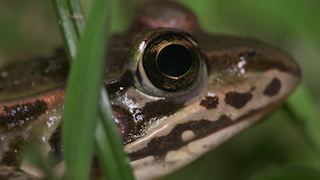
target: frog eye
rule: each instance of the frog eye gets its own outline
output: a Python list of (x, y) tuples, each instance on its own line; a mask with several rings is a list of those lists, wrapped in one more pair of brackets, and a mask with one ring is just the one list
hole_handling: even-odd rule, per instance
[(159, 35), (153, 38), (147, 45), (144, 51), (142, 58), (142, 67), (144, 71), (146, 76), (151, 83), (153, 85), (161, 90), (166, 91), (173, 92), (181, 90), (186, 88), (190, 86), (197, 78), (199, 73), (200, 67), (200, 54), (197, 43), (192, 36), (185, 32), (179, 33), (175, 31), (169, 31), (165, 32), (159, 33)]

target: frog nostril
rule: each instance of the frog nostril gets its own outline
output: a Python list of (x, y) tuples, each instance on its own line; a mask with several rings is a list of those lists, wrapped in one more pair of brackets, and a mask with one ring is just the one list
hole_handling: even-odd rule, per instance
[(163, 48), (158, 55), (157, 60), (157, 65), (160, 70), (165, 74), (171, 76), (178, 77), (186, 73), (190, 69), (192, 64), (193, 58), (189, 50), (183, 46), (181, 45), (176, 44), (172, 44)]

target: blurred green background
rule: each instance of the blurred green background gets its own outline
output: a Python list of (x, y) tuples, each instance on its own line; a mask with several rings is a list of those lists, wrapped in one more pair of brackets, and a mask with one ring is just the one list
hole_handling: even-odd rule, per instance
[[(182, 0), (176, 0), (189, 7), (195, 12), (202, 26), (206, 31), (211, 33), (228, 34), (253, 37), (267, 42), (282, 49), (292, 55), (300, 64), (303, 73), (302, 92), (310, 97), (307, 103), (313, 107), (316, 111), (320, 112), (320, 22), (320, 1), (314, 0), (274, 0), (266, 1), (244, 0), (204, 0), (200, 1)], [(300, 130), (289, 115), (283, 106), (266, 120), (244, 132), (200, 158), (196, 161), (166, 178), (171, 180), (176, 179), (253, 179), (310, 179), (320, 177), (320, 159), (316, 155)], [(47, 0), (0, 0), (0, 65), (13, 61), (21, 61), (32, 56), (62, 45), (51, 1)], [(125, 32), (130, 23), (134, 10), (142, 0), (120, 0), (114, 5), (113, 10), (112, 32)], [(91, 0), (81, 0), (85, 13), (89, 13)], [(302, 99), (293, 103), (297, 106), (304, 104), (306, 100)], [(308, 124), (307, 119), (300, 115), (304, 124)], [(305, 109), (306, 114), (314, 113)], [(319, 131), (320, 138), (320, 126)]]

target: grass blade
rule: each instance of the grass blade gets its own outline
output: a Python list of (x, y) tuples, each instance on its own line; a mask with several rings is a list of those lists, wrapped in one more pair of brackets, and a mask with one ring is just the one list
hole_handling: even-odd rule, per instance
[(77, 34), (70, 20), (69, 10), (68, 6), (65, 0), (52, 0), (56, 14), (57, 15), (59, 28), (62, 35), (63, 40), (66, 50), (68, 57), (68, 58), (70, 62), (75, 58), (77, 50), (78, 39), (76, 35)]
[(107, 35), (106, 23), (109, 16), (108, 11), (109, 1), (101, 0), (96, 0), (93, 5), (94, 10), (89, 17), (87, 27), (80, 42), (74, 64), (69, 76), (69, 81), (67, 89), (67, 97), (65, 105), (64, 121), (62, 127), (62, 142), (67, 168), (67, 179), (89, 179), (90, 169), (92, 160), (93, 146), (93, 138), (98, 111), (98, 103), (100, 88), (102, 81), (104, 62), (104, 58)]
[[(109, 142), (109, 137), (105, 133), (101, 118), (98, 118), (98, 120), (95, 135), (95, 146), (97, 151), (97, 155), (99, 160), (100, 168), (101, 168), (106, 179), (119, 180), (123, 179), (122, 178), (117, 165), (116, 161), (115, 156), (110, 156), (110, 154), (113, 154), (112, 146)], [(103, 162), (107, 162), (108, 163), (103, 163)]]
[(82, 37), (85, 26), (85, 20), (81, 6), (78, 0), (71, 0), (67, 1), (67, 2), (69, 6), (70, 14), (71, 21), (72, 20), (73, 26), (75, 29), (76, 34), (77, 32), (77, 38), (80, 39)]
[[(88, 39), (80, 41), (79, 50), (82, 52), (77, 55), (77, 63), (72, 67), (77, 69), (72, 71), (77, 73), (71, 73), (69, 80), (70, 80), (67, 93), (72, 91), (73, 95), (68, 95), (68, 103), (66, 105), (64, 120), (69, 122), (64, 122), (62, 133), (63, 137), (64, 153), (67, 163), (68, 170), (67, 179), (74, 178), (86, 177), (86, 172), (82, 171), (84, 175), (76, 175), (78, 168), (79, 170), (78, 164), (90, 164), (88, 158), (78, 160), (79, 157), (92, 157), (88, 154), (93, 152), (90, 142), (92, 142), (91, 137), (89, 134), (92, 130), (93, 126), (80, 125), (79, 121), (86, 121), (80, 117), (84, 117), (83, 110), (88, 110), (82, 102), (90, 102), (83, 97), (84, 100), (81, 101), (81, 94), (85, 96), (86, 88), (91, 86), (84, 86), (81, 91), (80, 84), (86, 84), (85, 76), (86, 72), (86, 63), (92, 63), (88, 58), (86, 62), (83, 57), (91, 57), (91, 55), (99, 53), (94, 50), (82, 51), (83, 44), (89, 44), (94, 42), (82, 43)], [(134, 179), (131, 169), (126, 160), (127, 158), (126, 154), (123, 149), (123, 145), (118, 133), (113, 119), (111, 116), (112, 113), (110, 104), (107, 98), (106, 91), (103, 87), (101, 91), (101, 97), (104, 97), (100, 104), (100, 116), (98, 116), (98, 122), (96, 132), (95, 144), (100, 165), (104, 174), (106, 175), (107, 179)], [(76, 37), (77, 39), (81, 38), (85, 24), (84, 17), (81, 9), (80, 4), (77, 0), (71, 0), (66, 2), (55, 1), (55, 5), (63, 5), (63, 7), (56, 7), (56, 9), (61, 10), (57, 18), (66, 17), (68, 18), (59, 20), (65, 23), (61, 24), (67, 24), (68, 26), (61, 26), (64, 38), (72, 41), (72, 38)], [(89, 147), (86, 152), (84, 149), (82, 153), (76, 150), (83, 147), (78, 142), (76, 138), (85, 137), (88, 139), (81, 139), (85, 147)], [(105, 10), (97, 10), (97, 6), (110, 8), (106, 12), (111, 12), (110, 6), (104, 6), (100, 3), (96, 2), (93, 8), (96, 12)], [(97, 13), (93, 13), (92, 18), (97, 23)], [(74, 115), (74, 111), (78, 112), (83, 115)], [(90, 93), (90, 94), (91, 99), (97, 98)], [(82, 133), (87, 126), (87, 130), (83, 135)], [(73, 56), (71, 54), (70, 61), (72, 63)], [(107, 36), (101, 39), (104, 40), (108, 40)], [(67, 33), (72, 33), (71, 39), (67, 39), (71, 36)], [(70, 26), (71, 19), (74, 26)], [(83, 70), (84, 74), (78, 74)], [(104, 34), (108, 34), (106, 29)], [(71, 115), (73, 120), (70, 121)], [(91, 125), (95, 124), (91, 121)], [(74, 41), (75, 45), (78, 42)], [(100, 42), (100, 47), (103, 47)], [(72, 152), (79, 152), (77, 154)], [(82, 170), (86, 169), (84, 166)], [(70, 41), (64, 41), (68, 43)], [(85, 54), (91, 52), (91, 54)], [(92, 104), (94, 101), (90, 101)], [(69, 9), (67, 9), (67, 4)]]

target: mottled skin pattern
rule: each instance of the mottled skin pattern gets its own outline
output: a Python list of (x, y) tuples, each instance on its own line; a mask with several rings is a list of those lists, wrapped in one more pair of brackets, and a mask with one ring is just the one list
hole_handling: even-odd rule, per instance
[[(138, 10), (128, 33), (123, 35), (115, 35), (111, 37), (108, 52), (108, 63), (105, 69), (105, 83), (113, 109), (113, 114), (124, 142), (126, 151), (129, 155), (131, 164), (137, 179), (154, 179), (172, 172), (184, 166), (218, 145), (260, 120), (278, 107), (300, 82), (301, 75), (300, 68), (290, 56), (279, 50), (254, 39), (221, 35), (210, 35), (202, 31), (194, 14), (186, 8), (176, 3), (162, 1), (143, 4)], [(60, 50), (31, 60), (27, 63), (11, 65), (3, 68), (0, 72), (0, 146), (1, 168), (8, 169), (8, 173), (4, 172), (0, 177), (10, 177), (8, 166), (22, 169), (39, 177), (43, 177), (42, 173), (30, 167), (20, 158), (20, 153), (11, 153), (16, 151), (20, 152), (22, 145), (32, 132), (39, 140), (39, 147), (43, 148), (43, 154), (44, 158), (55, 160), (57, 173), (63, 174), (62, 161), (61, 156), (60, 135), (59, 131), (65, 95), (64, 89), (68, 68), (65, 53)], [(169, 77), (157, 69), (156, 63), (157, 54), (170, 44), (183, 46), (190, 52), (192, 61), (190, 69), (181, 76), (177, 77)], [(95, 168), (96, 176), (100, 173)], [(169, 81), (160, 81), (167, 78)], [(152, 80), (147, 76), (152, 76)]]

